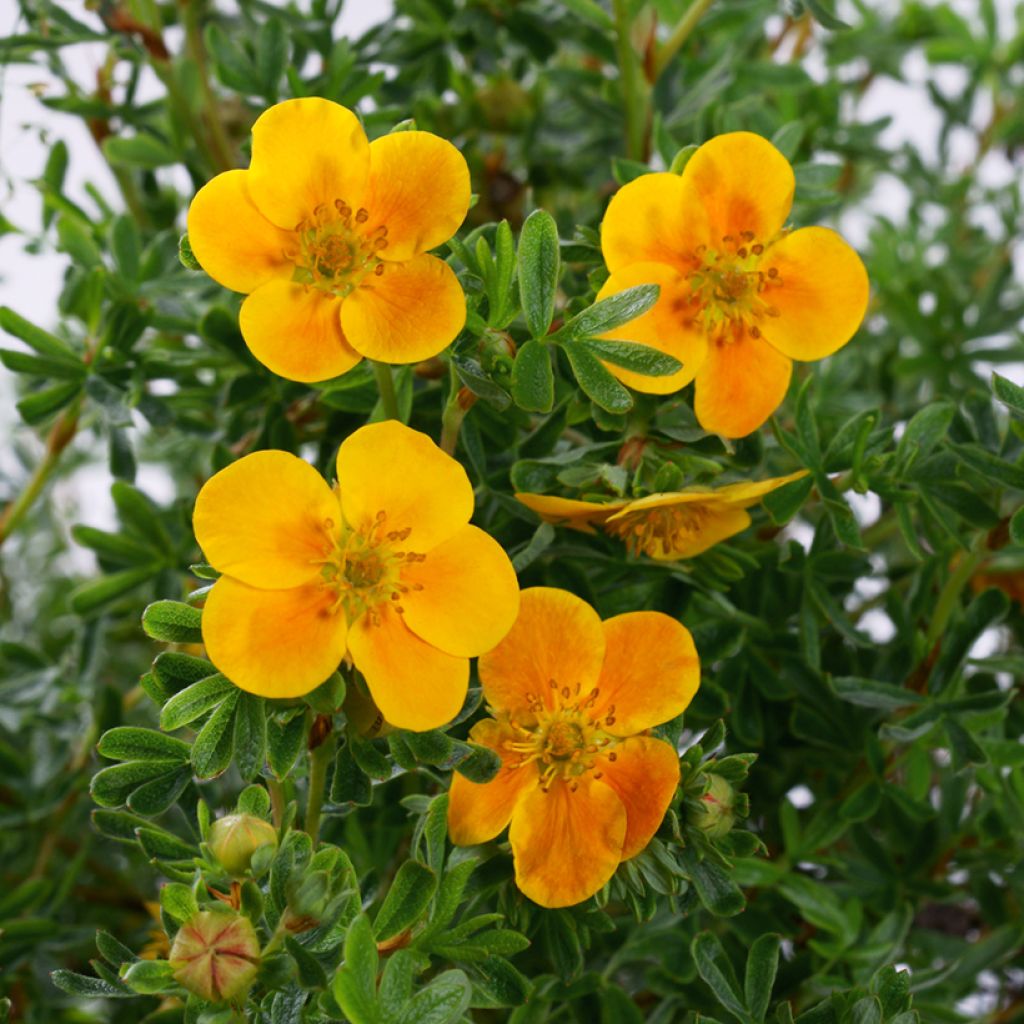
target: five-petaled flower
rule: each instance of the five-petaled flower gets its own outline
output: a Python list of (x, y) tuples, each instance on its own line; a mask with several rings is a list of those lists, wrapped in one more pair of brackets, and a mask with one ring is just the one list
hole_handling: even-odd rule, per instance
[(679, 175), (671, 173), (646, 174), (625, 185), (611, 200), (601, 227), (602, 250), (611, 276), (599, 292), (600, 299), (640, 284), (660, 285), (658, 302), (646, 313), (609, 334), (613, 337), (650, 346), (676, 357), (684, 366), (672, 376), (650, 377), (609, 364), (607, 368), (628, 385), (642, 392), (668, 394), (695, 380), (695, 413), (704, 429), (729, 437), (743, 437), (761, 426), (785, 398), (794, 360), (814, 362), (846, 345), (862, 321), (869, 297), (868, 277), (859, 256), (836, 232), (820, 227), (785, 230), (796, 183), (790, 163), (769, 141), (749, 132), (721, 134), (699, 147)]
[(473, 489), (463, 468), (424, 435), (393, 420), (361, 427), (341, 444), (337, 457), (337, 490), (333, 490), (310, 464), (284, 451), (260, 451), (244, 457), (213, 476), (200, 491), (194, 513), (195, 534), (209, 562), (222, 573), (207, 597), (202, 619), (203, 640), (212, 663), (240, 688), (267, 697), (293, 697), (311, 691), (333, 673), (347, 653), (363, 676), (383, 716), (394, 726), (416, 730), (438, 728), (458, 714), (467, 693), (470, 657), (491, 649), (511, 627), (519, 607), (519, 589), (510, 560), (497, 542), (469, 522), (474, 506)]
[(454, 339), (465, 322), (465, 297), (450, 267), (426, 251), (448, 240), (462, 223), (470, 203), (470, 179), (465, 159), (451, 143), (425, 131), (403, 131), (368, 142), (359, 120), (349, 109), (318, 97), (287, 100), (266, 110), (253, 125), (251, 167), (219, 174), (196, 194), (188, 214), (188, 234), (193, 253), (206, 272), (223, 286), (248, 295), (239, 313), (242, 336), (257, 359), (278, 375), (301, 382), (322, 381), (347, 372), (364, 356), (388, 363), (416, 362), (436, 355)]
[(494, 780), (479, 785), (456, 773), (451, 786), (448, 822), (452, 841), (463, 846), (493, 840), (508, 825), (517, 886), (531, 899), (546, 907), (568, 906), (586, 900), (607, 882), (621, 862), (641, 852), (657, 830), (677, 788), (680, 775), (677, 751), (667, 742), (647, 732), (686, 709), (699, 685), (699, 660), (688, 630), (671, 617), (651, 610), (624, 614), (602, 622), (595, 610), (580, 598), (559, 589), (533, 588), (523, 592), (519, 617), (504, 641), (478, 661), (483, 691), (494, 717), (481, 720), (471, 729), (471, 739), (498, 752), (503, 764)]
[(805, 470), (785, 476), (756, 482), (740, 482), (714, 489), (697, 487), (678, 492), (652, 494), (641, 498), (595, 502), (531, 493), (517, 493), (516, 498), (547, 521), (590, 533), (599, 525), (608, 534), (622, 539), (633, 554), (644, 554), (659, 561), (672, 561), (694, 557), (747, 528), (752, 523), (747, 509), (773, 490), (807, 475)]

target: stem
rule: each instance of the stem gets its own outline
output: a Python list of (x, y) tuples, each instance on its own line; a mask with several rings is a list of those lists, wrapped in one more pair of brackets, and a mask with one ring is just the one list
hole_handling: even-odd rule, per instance
[(326, 740), (310, 751), (310, 763), (308, 781), (307, 806), (305, 818), (305, 831), (312, 837), (314, 849), (318, 842), (321, 813), (325, 793), (327, 768), (331, 761), (333, 752), (333, 743)]
[(466, 396), (462, 395), (463, 390), (453, 364), (450, 364), (450, 375), (449, 391), (442, 415), (442, 427), (440, 443), (441, 450), (454, 457), (462, 424), (476, 397), (468, 392)]
[(372, 362), (384, 413), (388, 418), (402, 421), (398, 405), (391, 368), (388, 364), (374, 361)]
[(282, 782), (270, 775), (267, 779), (267, 784), (270, 796), (274, 827), (280, 832), (284, 819), (287, 800)]
[(977, 543), (975, 549), (962, 559), (941, 590), (926, 638), (929, 650), (937, 643), (944, 632), (958, 601), (963, 588), (989, 553), (984, 547), (984, 536)]
[(77, 430), (81, 400), (77, 400), (65, 409), (52, 428), (47, 440), (46, 452), (21, 494), (7, 506), (0, 518), (0, 546), (16, 530), (39, 496), (56, 468), (62, 453), (74, 437)]
[(200, 0), (179, 0), (186, 36), (186, 46), (197, 66), (204, 107), (204, 115), (211, 135), (212, 153), (221, 171), (232, 169), (235, 165), (232, 147), (220, 115), (221, 104), (212, 88), (206, 50), (200, 26)]
[(703, 16), (712, 4), (714, 0), (695, 0), (658, 50), (654, 64), (654, 81), (658, 79), (670, 62), (692, 33)]
[(635, 160), (643, 160), (643, 145), (644, 125), (640, 110), (641, 94), (638, 56), (630, 39), (632, 27), (627, 0), (613, 0), (616, 29), (616, 42), (621, 84), (625, 125), (626, 153), (629, 158)]

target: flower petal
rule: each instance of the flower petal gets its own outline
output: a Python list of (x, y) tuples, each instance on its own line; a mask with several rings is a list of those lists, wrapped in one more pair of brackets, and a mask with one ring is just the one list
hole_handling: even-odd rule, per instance
[(808, 475), (808, 470), (800, 470), (784, 476), (757, 481), (742, 481), (722, 486), (711, 491), (708, 496), (721, 503), (727, 503), (735, 507), (746, 508), (758, 502), (766, 495), (783, 486)]
[(449, 655), (426, 643), (409, 630), (398, 613), (386, 603), (361, 616), (351, 627), (349, 634), (349, 651), (357, 668), (364, 676), (374, 701), (388, 723), (399, 728), (420, 731), (441, 727), (450, 721), (461, 709), (468, 691), (469, 659)]
[(615, 761), (610, 761), (609, 754), (599, 758), (595, 766), (602, 774), (602, 781), (614, 791), (625, 808), (627, 824), (621, 859), (626, 860), (640, 853), (648, 844), (660, 825), (676, 791), (680, 778), (679, 757), (668, 743), (651, 736), (635, 736), (616, 745), (614, 749)]
[(426, 554), (454, 535), (468, 523), (474, 507), (473, 488), (462, 465), (445, 453), (426, 435), (394, 420), (389, 420), (360, 427), (341, 444), (337, 457), (337, 473), (341, 494), (341, 504), (347, 524), (358, 530), (368, 530), (380, 512), (384, 512), (388, 531), (410, 530), (406, 550)]
[(194, 255), (207, 274), (223, 286), (238, 292), (248, 293), (276, 277), (291, 277), (294, 267), (285, 254), (294, 243), (293, 233), (279, 228), (264, 217), (251, 200), (247, 187), (248, 171), (233, 170), (217, 175), (201, 188), (190, 205), (187, 223), (188, 239)]
[(424, 254), (402, 263), (382, 263), (382, 273), (369, 275), (346, 300), (342, 308), (342, 326), (353, 347), (366, 357), (392, 364), (419, 362), (437, 355), (453, 341), (464, 325), (466, 316), (465, 296), (453, 271), (443, 260)]
[(870, 289), (866, 270), (858, 254), (834, 231), (820, 227), (807, 227), (789, 234), (769, 249), (763, 262), (765, 270), (776, 268), (781, 285), (765, 293), (766, 299), (779, 311), (779, 316), (760, 321), (763, 332), (769, 342), (792, 359), (811, 361), (830, 355), (848, 342), (860, 325), (866, 312)]
[(362, 204), (369, 171), (369, 147), (364, 130), (355, 114), (343, 106), (321, 98), (311, 97), (284, 101), (269, 108), (257, 119), (252, 130), (252, 154), (248, 182), (250, 195), (262, 214), (280, 227), (293, 230), (321, 204), (331, 205), (340, 198), (355, 210)]
[(628, 502), (623, 500), (600, 503), (569, 499), (557, 496), (516, 492), (515, 498), (546, 521), (580, 530), (589, 533), (595, 533), (592, 524), (603, 522), (610, 516), (626, 506)]
[(458, 772), (454, 772), (449, 792), (448, 825), (450, 838), (454, 845), (474, 845), (494, 839), (509, 824), (515, 805), (523, 794), (539, 784), (539, 774), (534, 763), (520, 767), (508, 765), (508, 760), (518, 765), (519, 757), (502, 750), (503, 741), (511, 735), (508, 729), (492, 719), (483, 719), (472, 728), (469, 738), (474, 742), (490, 748), (502, 755), (503, 765), (492, 781), (485, 783), (474, 783)]
[(241, 332), (251, 352), (268, 369), (286, 379), (303, 382), (318, 382), (344, 374), (359, 362), (361, 357), (347, 342), (340, 324), (341, 300), (313, 288), (278, 279), (260, 286), (242, 303), (239, 320)]
[(267, 590), (251, 587), (228, 576), (222, 576), (214, 585), (206, 601), (202, 618), (203, 641), (212, 663), (239, 688), (261, 696), (275, 698), (296, 697), (312, 691), (336, 670), (346, 651), (346, 621), (342, 612), (333, 609), (334, 597), (332, 592), (316, 583), (280, 590)]
[(706, 356), (708, 343), (704, 332), (694, 324), (690, 307), (690, 288), (686, 280), (678, 271), (661, 263), (636, 263), (613, 273), (598, 292), (597, 301), (629, 288), (645, 284), (658, 284), (661, 290), (658, 300), (652, 308), (637, 318), (608, 332), (603, 337), (614, 340), (635, 342), (672, 356), (683, 364), (680, 370), (666, 376), (648, 376), (605, 362), (606, 368), (625, 384), (644, 393), (665, 394), (677, 391), (693, 380)]
[(654, 262), (685, 270), (694, 265), (694, 248), (706, 239), (705, 216), (679, 175), (668, 173), (654, 173), (643, 175), (626, 184), (612, 197), (601, 225), (601, 247), (608, 269), (613, 273), (637, 262)]
[(760, 136), (749, 132), (733, 132), (717, 136), (700, 146), (687, 163), (681, 175), (682, 183), (706, 211), (708, 242), (715, 248), (726, 235), (738, 240), (744, 232), (751, 232), (762, 244), (770, 241), (783, 226), (791, 209), (795, 186), (795, 178), (790, 164), (774, 145)]
[(546, 792), (538, 786), (528, 791), (517, 801), (512, 814), (509, 837), (513, 852), (516, 884), (527, 897), (542, 906), (551, 908), (574, 905), (592, 896), (611, 878), (620, 862), (627, 829), (626, 810), (614, 790), (588, 774), (571, 784), (561, 779), (554, 781)]
[(383, 136), (370, 143), (370, 178), (364, 205), (370, 215), (365, 227), (371, 232), (381, 224), (387, 227), (387, 246), (378, 253), (383, 259), (402, 261), (436, 247), (453, 236), (465, 218), (471, 199), (470, 175), (466, 161), (459, 150), (447, 140), (426, 131), (402, 131)]
[(631, 736), (670, 720), (683, 712), (693, 699), (700, 683), (700, 663), (690, 632), (686, 627), (666, 614), (653, 611), (637, 611), (616, 616), (603, 622), (606, 643), (604, 660), (598, 684), (600, 694), (593, 708), (600, 717), (614, 708), (614, 723), (605, 727), (609, 733), (619, 736)]
[(747, 334), (734, 341), (718, 340), (709, 346), (708, 358), (696, 377), (695, 412), (700, 425), (707, 431), (731, 438), (744, 437), (760, 427), (784, 400), (790, 381), (793, 363), (764, 340)]
[(519, 586), (512, 564), (502, 547), (486, 533), (475, 526), (467, 525), (427, 554), (425, 561), (410, 563), (402, 573), (402, 583), (410, 588), (401, 599), (407, 626), (425, 641), (453, 655), (471, 658), (491, 649), (506, 635), (515, 620), (519, 606)]
[(337, 498), (321, 475), (307, 462), (287, 452), (274, 450), (251, 453), (218, 472), (205, 483), (197, 497), (193, 518), (194, 532), (206, 558), (216, 569), (249, 585), (262, 588), (291, 588), (315, 578), (320, 570), (320, 564), (334, 548), (329, 532), (340, 527), (340, 510)]
[[(606, 531), (625, 540), (630, 546), (659, 561), (670, 561), (695, 557), (721, 541), (742, 531), (750, 525), (750, 515), (742, 508), (713, 500), (693, 501), (687, 493), (674, 495), (655, 494), (638, 500), (608, 520), (605, 526)], [(678, 508), (674, 515), (660, 510)]]
[(519, 615), (508, 634), (494, 649), (479, 658), (478, 670), (488, 704), (497, 710), (527, 714), (541, 700), (549, 709), (555, 706), (553, 687), (580, 685), (585, 694), (597, 683), (604, 656), (605, 639), (600, 617), (588, 603), (564, 590), (537, 586), (521, 592)]

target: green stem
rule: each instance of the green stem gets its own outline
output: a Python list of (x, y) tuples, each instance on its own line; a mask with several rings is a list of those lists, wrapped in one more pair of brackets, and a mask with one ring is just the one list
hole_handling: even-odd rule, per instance
[(392, 372), (390, 366), (384, 363), (373, 361), (373, 366), (382, 405), (385, 414), (389, 419), (402, 420), (399, 410)]
[(982, 562), (988, 557), (989, 553), (984, 546), (984, 535), (976, 543), (975, 548), (960, 561), (956, 568), (947, 580), (940, 593), (926, 638), (929, 650), (937, 643), (944, 632), (959, 600), (961, 592)]
[(613, 0), (616, 29), (616, 43), (620, 75), (625, 125), (626, 155), (632, 160), (643, 160), (644, 123), (641, 107), (642, 100), (639, 61), (631, 39), (632, 22), (630, 17), (628, 0)]
[(220, 114), (221, 104), (212, 87), (206, 50), (200, 26), (200, 0), (179, 0), (183, 10), (182, 18), (186, 35), (186, 45), (198, 69), (200, 88), (203, 96), (204, 116), (210, 131), (213, 155), (221, 171), (235, 168), (235, 161), (231, 143), (226, 131)]
[(458, 439), (462, 424), (468, 411), (468, 407), (464, 407), (460, 399), (461, 384), (453, 365), (450, 365), (450, 375), (449, 392), (442, 415), (442, 427), (440, 443), (441, 449), (453, 457), (457, 447)]
[(274, 827), (280, 832), (284, 821), (287, 799), (282, 781), (271, 776), (266, 779), (270, 797)]
[(325, 796), (327, 768), (332, 759), (334, 744), (329, 737), (309, 752), (309, 767), (307, 805), (305, 819), (305, 831), (312, 837), (314, 849), (318, 842), (321, 812)]
[(57, 466), (63, 451), (74, 437), (77, 430), (81, 400), (75, 400), (59, 417), (49, 435), (45, 454), (20, 495), (8, 505), (0, 518), (0, 546), (15, 531), (40, 495)]
[(655, 58), (653, 71), (654, 81), (658, 79), (670, 62), (692, 33), (703, 16), (712, 5), (713, 0), (695, 0), (658, 50)]

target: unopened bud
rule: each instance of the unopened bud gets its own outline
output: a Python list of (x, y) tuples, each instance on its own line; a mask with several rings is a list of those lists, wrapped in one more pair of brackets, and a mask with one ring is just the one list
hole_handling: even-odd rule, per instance
[(232, 876), (241, 877), (247, 873), (253, 855), (257, 849), (265, 845), (271, 845), (276, 848), (278, 840), (277, 833), (273, 825), (261, 818), (247, 814), (236, 814), (223, 817), (213, 822), (210, 831), (208, 843), (213, 854), (222, 867)]
[(246, 991), (255, 978), (259, 967), (260, 943), (249, 918), (224, 910), (198, 912), (182, 925), (174, 940), (169, 957), (175, 980), (190, 992), (209, 1002), (224, 1002)]
[(386, 735), (394, 730), (386, 721), (374, 701), (357, 686), (353, 685), (348, 688), (343, 707), (349, 722), (360, 735), (371, 739)]
[(691, 824), (703, 831), (711, 839), (724, 837), (731, 829), (735, 820), (734, 809), (734, 790), (730, 783), (723, 777), (711, 773), (709, 789), (700, 798), (700, 810), (693, 815)]

